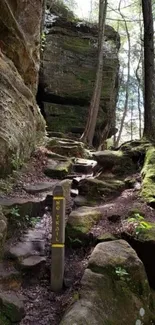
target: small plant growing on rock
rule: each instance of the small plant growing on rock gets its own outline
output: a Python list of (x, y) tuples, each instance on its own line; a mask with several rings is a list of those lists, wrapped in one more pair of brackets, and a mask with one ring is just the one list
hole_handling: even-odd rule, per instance
[(124, 281), (125, 279), (129, 274), (124, 268), (120, 267), (116, 267), (115, 270), (115, 272), (120, 279)]
[(11, 164), (13, 169), (16, 170), (20, 169), (23, 165), (24, 162), (23, 161), (20, 157), (17, 156), (17, 154), (13, 154), (15, 155), (12, 155)]
[(140, 213), (136, 213), (135, 212), (134, 217), (129, 218), (126, 220), (122, 222), (122, 226), (123, 230), (124, 231), (131, 235), (134, 234), (138, 236), (143, 230), (148, 230), (152, 228), (152, 226), (149, 222), (145, 221), (144, 217), (139, 214)]
[(19, 210), (17, 207), (13, 207), (10, 212), (12, 216), (16, 217), (20, 217)]

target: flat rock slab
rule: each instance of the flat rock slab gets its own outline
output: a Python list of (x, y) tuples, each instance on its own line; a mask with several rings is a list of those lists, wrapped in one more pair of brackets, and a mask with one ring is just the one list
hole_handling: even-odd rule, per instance
[(13, 214), (12, 208), (13, 209), (14, 208), (18, 209), (19, 216), (24, 218), (27, 214), (30, 217), (35, 217), (42, 216), (44, 210), (46, 205), (45, 197), (43, 196), (39, 198), (22, 198), (18, 197), (4, 198), (0, 198), (0, 205), (3, 207), (5, 214), (9, 220)]
[(24, 306), (23, 302), (24, 298), (20, 295), (14, 293), (10, 293), (0, 292), (0, 309), (1, 311), (6, 317), (8, 319), (13, 323), (20, 322), (25, 315)]
[(43, 256), (45, 252), (45, 243), (44, 241), (36, 240), (33, 242), (31, 241), (19, 242), (15, 245), (8, 248), (6, 248), (5, 253), (6, 256), (14, 259), (18, 260), (18, 261), (20, 265), (21, 260), (25, 258), (33, 255), (33, 256), (42, 254)]
[(73, 170), (78, 173), (78, 172), (80, 173), (89, 174), (93, 173), (95, 166), (96, 168), (97, 162), (95, 160), (91, 160), (78, 158), (74, 160)]
[(45, 192), (46, 192), (53, 189), (55, 185), (55, 182), (38, 182), (40, 183), (32, 184), (28, 184), (24, 186), (24, 189), (27, 193), (34, 194)]
[(87, 152), (86, 152), (84, 144), (81, 142), (70, 139), (61, 138), (53, 137), (54, 138), (50, 138), (47, 144), (47, 149), (53, 151), (58, 154), (61, 155), (69, 157), (88, 156)]
[(65, 177), (70, 171), (72, 166), (72, 164), (71, 160), (61, 161), (54, 161), (49, 159), (46, 167), (44, 171), (44, 172), (48, 177), (61, 179)]
[(152, 309), (152, 303), (151, 292), (143, 264), (135, 252), (128, 243), (122, 240), (118, 240), (114, 241), (108, 242), (98, 244), (91, 255), (89, 260), (88, 267), (85, 271), (81, 281), (81, 287), (79, 293), (79, 298), (67, 311), (59, 325), (101, 325), (106, 324), (115, 325), (126, 324), (130, 325), (147, 324), (154, 324), (155, 320), (154, 312)]
[(102, 218), (102, 214), (98, 208), (88, 207), (81, 207), (76, 210), (72, 211), (70, 215), (69, 216), (66, 227), (66, 240), (67, 238), (78, 239), (78, 237), (81, 241), (81, 239), (85, 240), (89, 234), (89, 232), (94, 225)]
[(40, 256), (30, 256), (27, 258), (22, 260), (22, 263), (21, 261), (20, 266), (24, 269), (32, 270), (43, 265), (44, 263), (45, 265), (46, 259), (47, 258)]

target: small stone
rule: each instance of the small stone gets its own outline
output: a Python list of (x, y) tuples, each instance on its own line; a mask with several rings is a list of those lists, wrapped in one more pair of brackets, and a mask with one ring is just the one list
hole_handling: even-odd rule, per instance
[(76, 197), (78, 194), (78, 190), (74, 189), (71, 189), (71, 195), (72, 197)]
[(23, 302), (23, 297), (20, 295), (13, 293), (7, 293), (1, 292), (0, 295), (0, 304), (2, 313), (13, 323), (20, 322), (25, 315), (24, 307)]
[(140, 308), (140, 309), (139, 313), (142, 318), (145, 314), (145, 312), (144, 308)]

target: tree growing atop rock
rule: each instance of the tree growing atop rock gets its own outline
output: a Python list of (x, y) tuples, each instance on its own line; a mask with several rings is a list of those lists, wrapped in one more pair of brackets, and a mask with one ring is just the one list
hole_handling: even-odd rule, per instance
[(94, 136), (97, 119), (98, 114), (100, 105), (100, 101), (102, 85), (103, 71), (103, 56), (104, 36), (105, 24), (107, 8), (107, 0), (100, 0), (99, 3), (99, 25), (98, 46), (98, 61), (97, 68), (96, 77), (93, 94), (91, 100), (89, 112), (85, 129), (83, 134), (81, 138), (84, 142), (90, 144), (88, 145), (92, 145), (93, 137)]

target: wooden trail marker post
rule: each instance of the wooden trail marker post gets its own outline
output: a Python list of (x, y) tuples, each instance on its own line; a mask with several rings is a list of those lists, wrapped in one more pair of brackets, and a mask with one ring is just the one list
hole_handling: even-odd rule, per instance
[(53, 205), (52, 226), (52, 247), (51, 268), (51, 289), (56, 292), (62, 289), (63, 285), (64, 273), (64, 265), (65, 243), (65, 201), (64, 194), (62, 186), (58, 185), (54, 188), (53, 195)]

